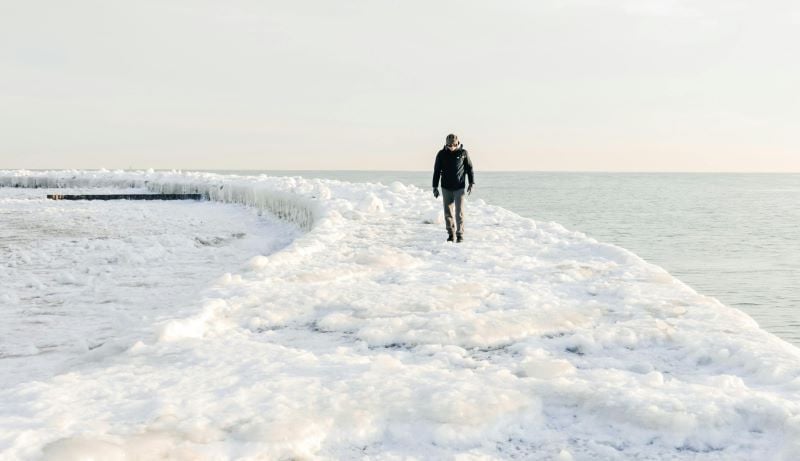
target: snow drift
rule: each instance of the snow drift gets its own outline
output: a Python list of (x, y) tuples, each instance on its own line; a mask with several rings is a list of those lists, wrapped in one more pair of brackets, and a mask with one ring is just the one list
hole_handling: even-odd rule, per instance
[(700, 294), (624, 249), (604, 244), (553, 223), (538, 223), (478, 200), (468, 204), (466, 243), (446, 245), (439, 202), (415, 187), (261, 176), (243, 177), (195, 173), (117, 172), (38, 172), (0, 171), (0, 184), (9, 187), (144, 187), (155, 192), (198, 192), (215, 201), (246, 204), (274, 214), (306, 231), (286, 248), (270, 255), (254, 255), (238, 272), (226, 274), (200, 295), (194, 313), (153, 325), (151, 332), (120, 351), (86, 363), (46, 381), (25, 383), (0, 391), (0, 450), (7, 459), (282, 459), (315, 458), (610, 459), (791, 460), (800, 458), (800, 351), (761, 329), (748, 316)]

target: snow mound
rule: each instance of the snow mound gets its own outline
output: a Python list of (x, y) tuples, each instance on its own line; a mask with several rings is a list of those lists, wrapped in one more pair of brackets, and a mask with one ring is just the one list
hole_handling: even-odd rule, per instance
[(479, 201), (468, 203), (466, 242), (457, 245), (444, 242), (439, 203), (426, 191), (397, 183), (387, 186), (294, 178), (223, 176), (203, 173), (113, 172), (11, 172), (0, 172), (0, 185), (27, 187), (143, 187), (156, 192), (199, 192), (210, 200), (254, 206), (297, 225), (306, 232), (280, 252), (248, 260), (241, 273), (221, 275), (192, 315), (152, 326), (157, 334), (118, 354), (80, 367), (45, 382), (27, 383), (0, 391), (0, 449), (14, 459), (58, 459), (164, 457), (171, 459), (416, 458), (591, 460), (597, 459), (788, 460), (800, 459), (800, 351), (761, 329), (747, 315), (704, 296), (626, 250), (594, 240), (554, 223), (538, 223)]

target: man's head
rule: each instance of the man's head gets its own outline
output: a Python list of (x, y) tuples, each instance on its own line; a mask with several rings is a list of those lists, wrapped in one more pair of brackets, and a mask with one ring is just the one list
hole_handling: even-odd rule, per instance
[(455, 134), (449, 134), (446, 138), (446, 146), (449, 150), (453, 151), (459, 147), (459, 143), (458, 138)]

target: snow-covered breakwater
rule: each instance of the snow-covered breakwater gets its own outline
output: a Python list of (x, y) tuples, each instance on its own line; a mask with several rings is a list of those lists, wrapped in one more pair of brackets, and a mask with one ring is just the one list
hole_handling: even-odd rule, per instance
[(325, 194), (325, 189), (318, 184), (312, 185), (306, 182), (301, 185), (292, 178), (274, 178), (263, 176), (257, 180), (246, 183), (227, 182), (219, 176), (196, 173), (192, 174), (143, 172), (133, 171), (129, 172), (79, 171), (56, 172), (0, 171), (0, 187), (51, 188), (55, 189), (83, 187), (145, 188), (153, 192), (178, 194), (199, 193), (211, 200), (229, 203), (238, 203), (268, 211), (307, 230), (313, 226), (316, 210), (315, 204), (308, 199)]
[(309, 230), (281, 252), (252, 258), (241, 271), (221, 276), (194, 314), (153, 325), (152, 332), (123, 350), (94, 358), (66, 374), (0, 391), (0, 450), (8, 459), (155, 458), (189, 459), (320, 458), (433, 458), (616, 459), (797, 459), (800, 455), (800, 351), (760, 329), (749, 317), (697, 293), (657, 267), (620, 248), (598, 242), (553, 223), (538, 223), (478, 201), (469, 203), (467, 241), (460, 245), (444, 243), (439, 204), (428, 192), (396, 183), (386, 186), (285, 178), (149, 173), (38, 173), (4, 172), (0, 176), (70, 177), (105, 186), (139, 180), (151, 190), (170, 192), (203, 192), (216, 199), (262, 206), (259, 197), (279, 197), (287, 206), (284, 216)]

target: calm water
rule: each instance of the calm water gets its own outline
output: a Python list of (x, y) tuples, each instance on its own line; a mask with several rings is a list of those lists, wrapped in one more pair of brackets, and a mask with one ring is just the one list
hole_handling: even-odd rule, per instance
[[(764, 328), (800, 347), (800, 174), (640, 174), (602, 173), (478, 173), (473, 198), (479, 198), (537, 220), (558, 222), (568, 228), (581, 231), (599, 240), (619, 245), (662, 267), (703, 294), (714, 296), (727, 305), (741, 309), (749, 314)], [(296, 171), (264, 173), (389, 184), (395, 180), (428, 189), (432, 174), (425, 172)], [(236, 174), (257, 174), (251, 171)]]

